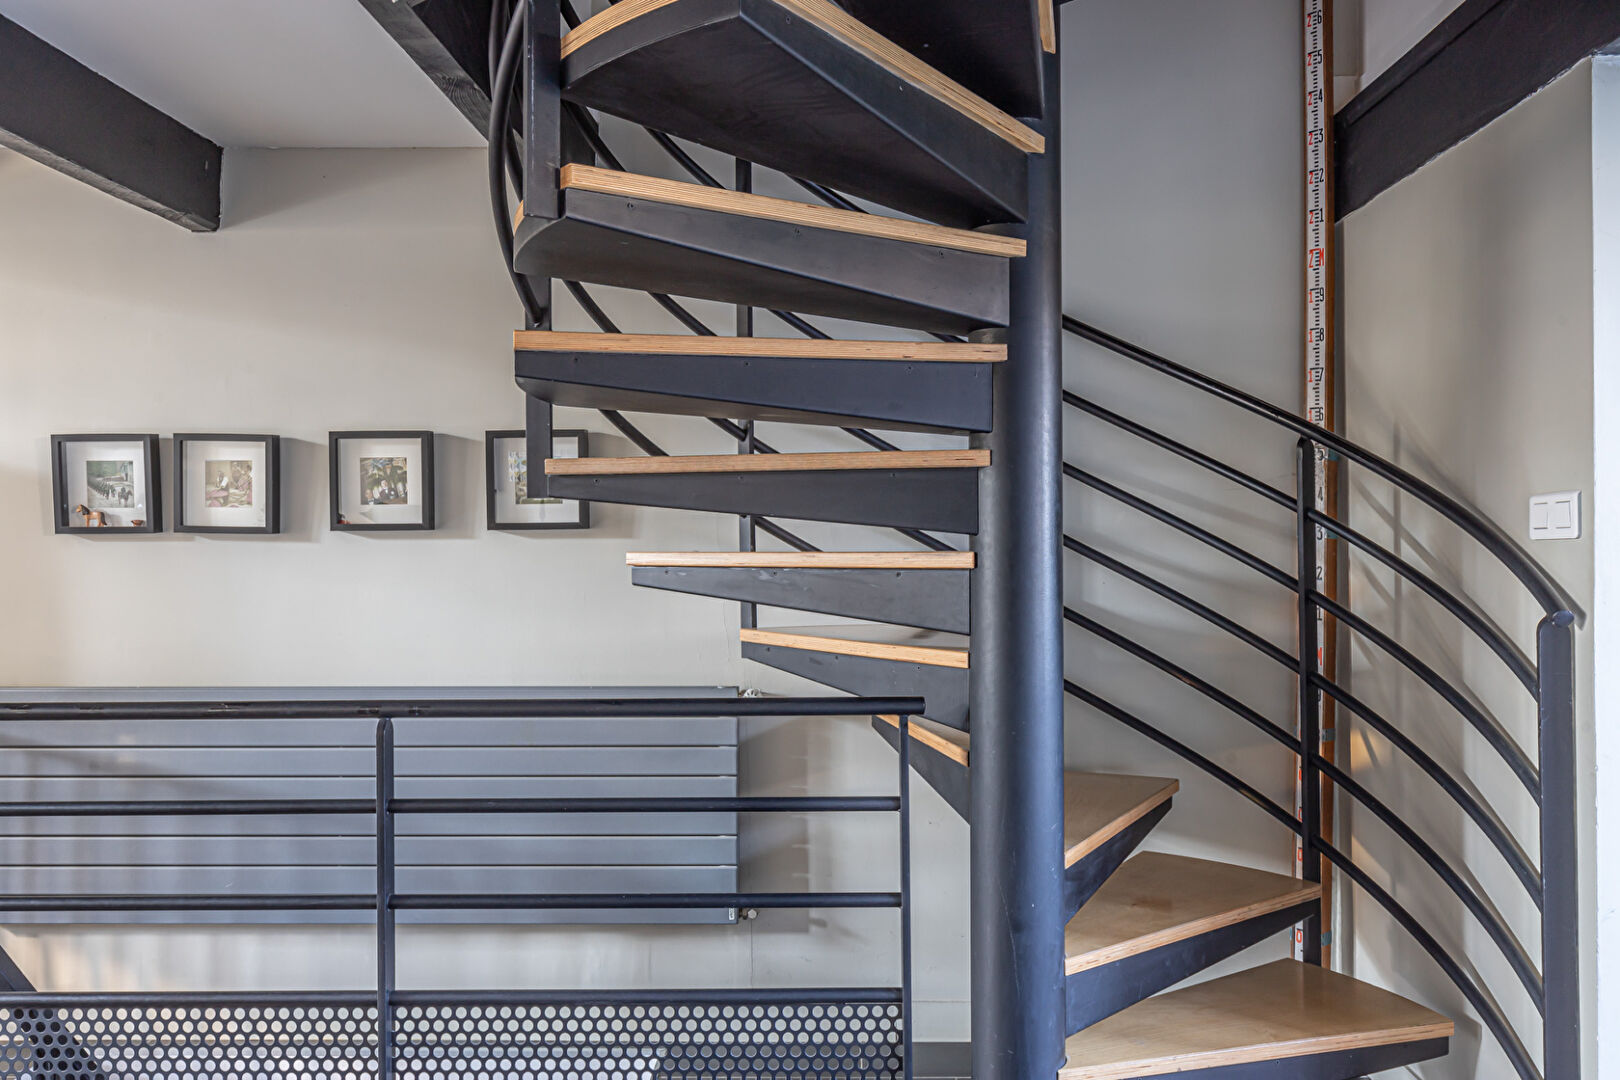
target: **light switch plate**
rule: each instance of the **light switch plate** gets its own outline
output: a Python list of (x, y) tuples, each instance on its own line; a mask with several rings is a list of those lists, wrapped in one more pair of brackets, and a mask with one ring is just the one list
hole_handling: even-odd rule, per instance
[(1529, 536), (1533, 540), (1578, 539), (1581, 534), (1581, 498), (1579, 490), (1533, 495), (1529, 502)]

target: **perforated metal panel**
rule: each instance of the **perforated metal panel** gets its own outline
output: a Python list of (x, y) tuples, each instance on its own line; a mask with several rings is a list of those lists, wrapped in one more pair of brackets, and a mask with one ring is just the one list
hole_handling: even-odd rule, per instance
[[(393, 1076), (403, 1080), (827, 1080), (903, 1077), (902, 1009), (898, 1003), (744, 1004), (671, 1004), (506, 1005), (414, 1004), (393, 1008)], [(354, 1080), (379, 1076), (375, 1007), (321, 1005), (91, 1006), (13, 1010), (0, 1027), (0, 1077), (36, 1080)]]

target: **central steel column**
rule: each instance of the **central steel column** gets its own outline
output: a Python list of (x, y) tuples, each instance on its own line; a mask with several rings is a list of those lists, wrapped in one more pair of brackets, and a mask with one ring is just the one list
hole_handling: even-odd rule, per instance
[(1047, 116), (1036, 125), (1047, 139), (1045, 154), (1030, 157), (1029, 224), (1010, 231), (1028, 240), (1028, 256), (1012, 262), (1008, 361), (995, 372), (994, 432), (985, 440), (992, 460), (981, 481), (981, 507), (972, 616), (971, 780), (972, 784), (972, 1051), (974, 1080), (1052, 1080), (1064, 1059), (1063, 687), (1061, 562), (1061, 271), (1060, 96), (1057, 57), (1045, 55)]

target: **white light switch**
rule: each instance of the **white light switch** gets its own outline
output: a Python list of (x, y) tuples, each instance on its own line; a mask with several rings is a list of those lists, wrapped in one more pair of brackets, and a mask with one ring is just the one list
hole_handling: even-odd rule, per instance
[(1529, 504), (1530, 538), (1534, 540), (1577, 539), (1581, 534), (1580, 491), (1568, 491), (1531, 496)]

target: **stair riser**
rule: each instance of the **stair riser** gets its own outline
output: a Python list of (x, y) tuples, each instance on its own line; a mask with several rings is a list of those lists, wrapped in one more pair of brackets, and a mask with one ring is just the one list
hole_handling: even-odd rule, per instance
[[(953, 759), (913, 738), (910, 754), (912, 770), (925, 780), (964, 821), (971, 821), (971, 771)], [(900, 735), (898, 729), (885, 721), (874, 718), (872, 726), (898, 753)]]
[(962, 669), (874, 659), (745, 642), (742, 648), (742, 658), (759, 662), (858, 696), (923, 696), (927, 704), (926, 718), (959, 730), (967, 730), (969, 671)]
[(1071, 1035), (1166, 988), (1295, 925), (1318, 910), (1318, 901), (1314, 901), (1266, 915), (1066, 977), (1065, 988), (1067, 1019), (1066, 1033)]
[(1171, 1072), (1132, 1073), (1133, 1080), (1290, 1080), (1357, 1080), (1362, 1077), (1445, 1056), (1449, 1051), (1449, 1040), (1444, 1038), (1331, 1053), (1287, 1058), (1264, 1062)]
[(711, 300), (952, 333), (1007, 325), (1009, 260), (995, 256), (574, 189), (563, 192), (564, 217), (553, 220), (525, 216), (516, 235), (514, 265), (517, 272), (655, 292), (673, 292)]
[(850, 570), (655, 567), (637, 567), (632, 570), (632, 584), (742, 602), (849, 617), (855, 619), (964, 634), (968, 632), (970, 570)]
[(645, 14), (573, 51), (564, 61), (564, 94), (572, 100), (779, 170), (934, 221), (963, 227), (1022, 220), (1028, 205), (1026, 153), (931, 94), (918, 91), (841, 40), (768, 0), (682, 0)]
[(563, 406), (751, 420), (950, 433), (988, 431), (991, 425), (991, 368), (990, 364), (752, 357), (742, 358), (707, 356), (518, 352), (515, 371), (520, 387), (535, 397)]
[(547, 490), (549, 496), (612, 503), (889, 527), (907, 527), (953, 533), (976, 533), (978, 525), (978, 469), (920, 469), (781, 472), (591, 475), (551, 475)]
[(1168, 814), (1173, 800), (1167, 799), (1133, 822), (1089, 854), (1065, 869), (1065, 903), (1064, 922), (1067, 923), (1136, 849), (1157, 824)]

